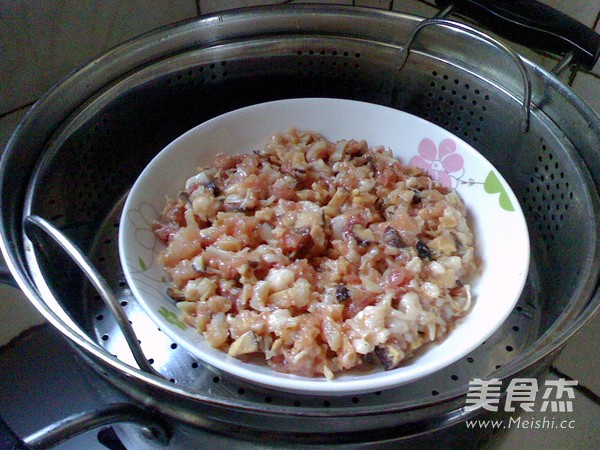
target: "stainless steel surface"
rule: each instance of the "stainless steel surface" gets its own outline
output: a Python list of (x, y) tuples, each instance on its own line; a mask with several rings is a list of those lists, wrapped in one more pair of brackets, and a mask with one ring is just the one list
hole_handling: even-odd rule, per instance
[[(444, 26), (468, 33), (472, 36), (478, 37), (497, 47), (513, 60), (522, 76), (523, 82), (523, 96), (521, 112), (521, 130), (528, 133), (530, 124), (531, 83), (529, 75), (525, 66), (520, 57), (511, 49), (506, 45), (471, 27), (462, 23), (444, 19), (436, 18), (422, 21), (414, 28), (400, 52), (398, 56), (398, 66), (400, 71), (409, 57), (410, 48), (420, 31), (425, 27), (438, 26)], [(445, 17), (448, 12), (444, 11), (439, 14)], [(451, 5), (448, 9), (451, 9)]]
[(115, 423), (134, 423), (140, 425), (147, 440), (164, 447), (168, 445), (170, 437), (169, 433), (159, 421), (149, 413), (128, 403), (114, 404), (95, 410), (79, 413), (52, 424), (23, 439), (24, 444), (34, 450), (52, 448), (74, 437), (94, 429)]
[[(401, 402), (417, 402), (427, 399), (434, 402), (439, 395), (443, 397), (481, 373), (492, 373), (511, 361), (515, 354), (520, 354), (535, 340), (539, 330), (540, 308), (524, 297), (500, 330), (467, 357), (445, 369), (408, 386), (375, 393), (342, 397), (293, 395), (257, 387), (222, 373), (207, 366), (179, 347), (157, 328), (134, 298), (129, 288), (124, 282), (123, 272), (118, 267), (117, 228), (120, 218), (121, 208), (116, 208), (104, 221), (90, 250), (90, 258), (99, 271), (107, 277), (110, 287), (125, 310), (146, 354), (156, 370), (173, 383), (180, 387), (200, 392), (209, 390), (213, 396), (253, 402), (257, 404), (320, 408), (340, 408), (350, 411), (369, 406), (391, 405)], [(133, 362), (122, 334), (110, 312), (93, 289), (85, 291), (83, 299), (96, 341), (122, 361)]]
[[(87, 279), (91, 283), (119, 328), (132, 355), (138, 368), (152, 375), (159, 375), (153, 368), (141, 350), (137, 337), (120, 303), (117, 301), (104, 278), (89, 261), (87, 257), (63, 234), (54, 226), (44, 219), (38, 216), (33, 215), (25, 218), (24, 223), (24, 230), (32, 242), (35, 242), (35, 233), (41, 231), (53, 239), (77, 265), (82, 271)], [(54, 312), (57, 315), (63, 314), (63, 311)]]
[[(588, 107), (554, 76), (525, 61), (531, 84), (532, 102), (530, 132), (519, 132), (523, 78), (512, 60), (496, 47), (476, 36), (446, 28), (422, 31), (402, 72), (396, 70), (398, 51), (420, 19), (381, 11), (303, 7), (298, 9), (269, 9), (210, 17), (151, 34), (119, 48), (69, 78), (36, 105), (11, 140), (1, 166), (3, 251), (23, 290), (56, 328), (73, 342), (91, 367), (121, 394), (161, 413), (190, 434), (195, 428), (226, 436), (246, 433), (248, 440), (296, 443), (333, 443), (342, 437), (344, 443), (395, 441), (447, 429), (470, 416), (462, 409), (470, 378), (537, 376), (598, 305), (598, 215), (599, 157), (600, 121)], [(152, 325), (136, 305), (119, 269), (116, 244), (119, 210), (128, 188), (152, 156), (175, 137), (192, 126), (222, 112), (259, 101), (298, 96), (326, 96), (352, 98), (388, 105), (421, 116), (459, 135), (483, 153), (508, 180), (524, 208), (532, 240), (532, 264), (525, 292), (504, 328), (464, 360), (426, 380), (389, 391), (362, 396), (325, 398), (291, 396), (242, 384), (203, 366), (177, 347)], [(50, 244), (37, 253), (22, 240), (21, 217), (35, 213), (50, 220), (87, 253), (116, 292), (153, 366), (170, 382), (132, 369), (122, 348), (123, 337), (75, 267)], [(49, 313), (48, 301), (60, 302), (74, 324), (87, 332), (87, 340), (64, 320)]]

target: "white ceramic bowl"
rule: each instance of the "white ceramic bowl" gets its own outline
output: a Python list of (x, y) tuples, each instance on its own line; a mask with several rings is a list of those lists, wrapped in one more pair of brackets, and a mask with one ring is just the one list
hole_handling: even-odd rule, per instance
[[(296, 393), (334, 395), (354, 394), (390, 388), (422, 378), (447, 366), (468, 354), (494, 333), (511, 312), (523, 289), (529, 266), (529, 238), (526, 223), (518, 201), (506, 181), (488, 161), (468, 144), (436, 125), (401, 111), (373, 104), (339, 99), (308, 98), (277, 101), (251, 106), (228, 113), (201, 124), (180, 136), (155, 157), (138, 178), (126, 200), (119, 231), (119, 246), (121, 262), (128, 282), (136, 298), (156, 324), (174, 341), (208, 364), (247, 381), (272, 388)], [(402, 162), (422, 166), (440, 181), (456, 189), (467, 207), (470, 223), (475, 235), (477, 251), (482, 261), (482, 274), (473, 285), (474, 304), (469, 314), (461, 320), (445, 340), (432, 346), (405, 365), (390, 371), (376, 369), (368, 373), (339, 375), (330, 381), (277, 373), (267, 366), (245, 363), (209, 346), (201, 334), (180, 322), (174, 301), (166, 295), (166, 276), (156, 258), (163, 245), (152, 233), (151, 224), (164, 207), (165, 195), (174, 198), (183, 187), (186, 179), (196, 173), (198, 167), (207, 165), (217, 152), (251, 151), (263, 146), (274, 133), (287, 131), (291, 127), (319, 132), (330, 141), (345, 139), (365, 139), (369, 144), (389, 147)]]

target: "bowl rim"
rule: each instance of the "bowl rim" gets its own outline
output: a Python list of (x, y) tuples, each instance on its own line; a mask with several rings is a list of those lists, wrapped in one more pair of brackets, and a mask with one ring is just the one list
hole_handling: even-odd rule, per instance
[[(465, 356), (496, 331), (512, 311), (524, 288), (529, 266), (529, 236), (525, 219), (517, 198), (502, 175), (484, 156), (463, 140), (437, 125), (411, 114), (385, 106), (353, 100), (326, 98), (297, 98), (260, 103), (231, 111), (201, 123), (177, 137), (157, 154), (137, 178), (127, 197), (121, 218), (119, 230), (119, 256), (124, 274), (136, 300), (150, 317), (172, 340), (203, 361), (216, 368), (242, 379), (261, 386), (294, 393), (318, 395), (347, 395), (375, 391), (393, 387), (419, 379), (435, 372)], [(203, 133), (213, 132), (225, 123), (272, 108), (276, 110), (287, 107), (308, 110), (324, 106), (335, 108), (357, 108), (366, 112), (378, 111), (393, 116), (402, 116), (444, 135), (449, 135), (460, 144), (460, 148), (481, 159), (494, 169), (499, 183), (512, 203), (520, 223), (521, 237), (526, 248), (520, 259), (521, 275), (514, 288), (515, 294), (505, 309), (503, 316), (497, 319), (492, 328), (481, 335), (477, 342), (468, 345), (440, 364), (429, 364), (426, 371), (421, 370), (418, 364), (402, 366), (400, 370), (377, 372), (376, 376), (361, 374), (355, 376), (347, 374), (329, 381), (324, 378), (310, 378), (276, 372), (269, 368), (262, 370), (254, 364), (246, 363), (227, 355), (220, 350), (212, 349), (220, 354), (220, 357), (203, 352), (187, 339), (182, 339), (171, 326), (166, 326), (144, 299), (145, 298), (130, 270), (128, 246), (126, 242), (131, 228), (127, 215), (138, 193), (154, 169), (164, 162), (165, 155), (173, 154), (175, 148)], [(183, 185), (186, 179), (182, 178), (179, 184)], [(274, 129), (272, 133), (285, 131)], [(354, 135), (346, 138), (361, 138)], [(376, 141), (368, 145), (379, 145)], [(323, 133), (328, 140), (327, 133)]]

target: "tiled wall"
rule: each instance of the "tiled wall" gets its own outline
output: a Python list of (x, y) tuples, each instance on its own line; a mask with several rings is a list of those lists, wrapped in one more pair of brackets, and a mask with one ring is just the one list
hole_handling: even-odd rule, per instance
[[(28, 0), (0, 1), (0, 125), (0, 150), (4, 146), (10, 134), (24, 113), (44, 92), (74, 69), (100, 55), (112, 47), (142, 33), (164, 25), (231, 8), (283, 3), (301, 3), (296, 0), (104, 0), (56, 0), (50, 1)], [(304, 0), (303, 3), (328, 3), (388, 9), (429, 17), (438, 11), (433, 0)], [(544, 0), (545, 3), (558, 9), (600, 32), (600, 0)], [(579, 71), (564, 76), (576, 91), (600, 113), (600, 63), (591, 71)], [(541, 55), (517, 46), (528, 57), (548, 68), (556, 64), (557, 58)], [(15, 296), (6, 294), (6, 288), (0, 285), (0, 298)], [(8, 302), (5, 298), (2, 312), (6, 312)]]
[(53, 84), (78, 66), (99, 55), (109, 48), (130, 38), (161, 25), (195, 16), (197, 12), (196, 3), (191, 0), (114, 0), (92, 1), (70, 0), (42, 1), (34, 0), (13, 0), (0, 2), (0, 39), (2, 54), (0, 61), (0, 115), (27, 105), (34, 101)]
[[(231, 8), (270, 4), (301, 2), (279, 0), (5, 0), (0, 2), (0, 152), (19, 120), (32, 104), (55, 83), (79, 66), (102, 54), (112, 47), (135, 36), (163, 25)], [(555, 364), (558, 369), (576, 379), (600, 396), (600, 360), (597, 356), (600, 343), (600, 314), (596, 314), (590, 322), (569, 344)], [(0, 346), (20, 330), (43, 320), (18, 290), (0, 285), (0, 317), (12, 317), (0, 329)], [(429, 17), (439, 11), (434, 6), (434, 0), (326, 0), (316, 1), (304, 0), (303, 3), (329, 3), (388, 9)], [(543, 2), (564, 12), (600, 33), (600, 0), (543, 0)], [(563, 77), (596, 111), (600, 112), (600, 63), (591, 71), (567, 72)], [(557, 62), (556, 58), (517, 47), (529, 58), (549, 69)], [(546, 443), (546, 436), (537, 441)], [(590, 406), (594, 412), (598, 406)]]
[[(55, 83), (75, 68), (101, 54), (111, 47), (132, 37), (162, 25), (225, 9), (267, 4), (290, 3), (295, 1), (269, 0), (93, 0), (13, 0), (0, 2), (0, 117), (6, 114), (28, 106)], [(329, 3), (381, 8), (427, 16), (433, 15), (436, 11), (433, 0), (321, 0), (308, 3)], [(576, 18), (583, 23), (599, 30), (598, 17), (600, 10), (600, 0), (544, 0), (549, 4)], [(595, 77), (584, 73), (574, 77), (573, 87), (587, 98), (592, 98), (596, 90)], [(600, 100), (591, 99), (591, 103), (600, 110)], [(595, 72), (597, 77), (600, 72), (600, 63)]]

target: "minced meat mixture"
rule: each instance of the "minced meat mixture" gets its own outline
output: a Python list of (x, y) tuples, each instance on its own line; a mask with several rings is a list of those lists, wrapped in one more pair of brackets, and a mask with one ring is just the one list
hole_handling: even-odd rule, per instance
[(167, 244), (158, 259), (170, 277), (169, 295), (176, 301), (183, 320), (203, 334), (210, 345), (240, 359), (262, 357), (273, 370), (303, 376), (332, 378), (339, 373), (377, 361), (387, 370), (397, 367), (425, 344), (442, 339), (471, 306), (469, 280), (476, 271), (472, 234), (467, 223), (465, 207), (457, 194), (432, 180), (422, 169), (402, 165), (387, 148), (369, 146), (365, 141), (353, 140), (330, 142), (316, 132), (292, 130), (273, 136), (264, 148), (248, 153), (216, 155), (213, 164), (188, 180), (177, 198), (168, 200), (162, 216), (154, 224), (155, 234)]

